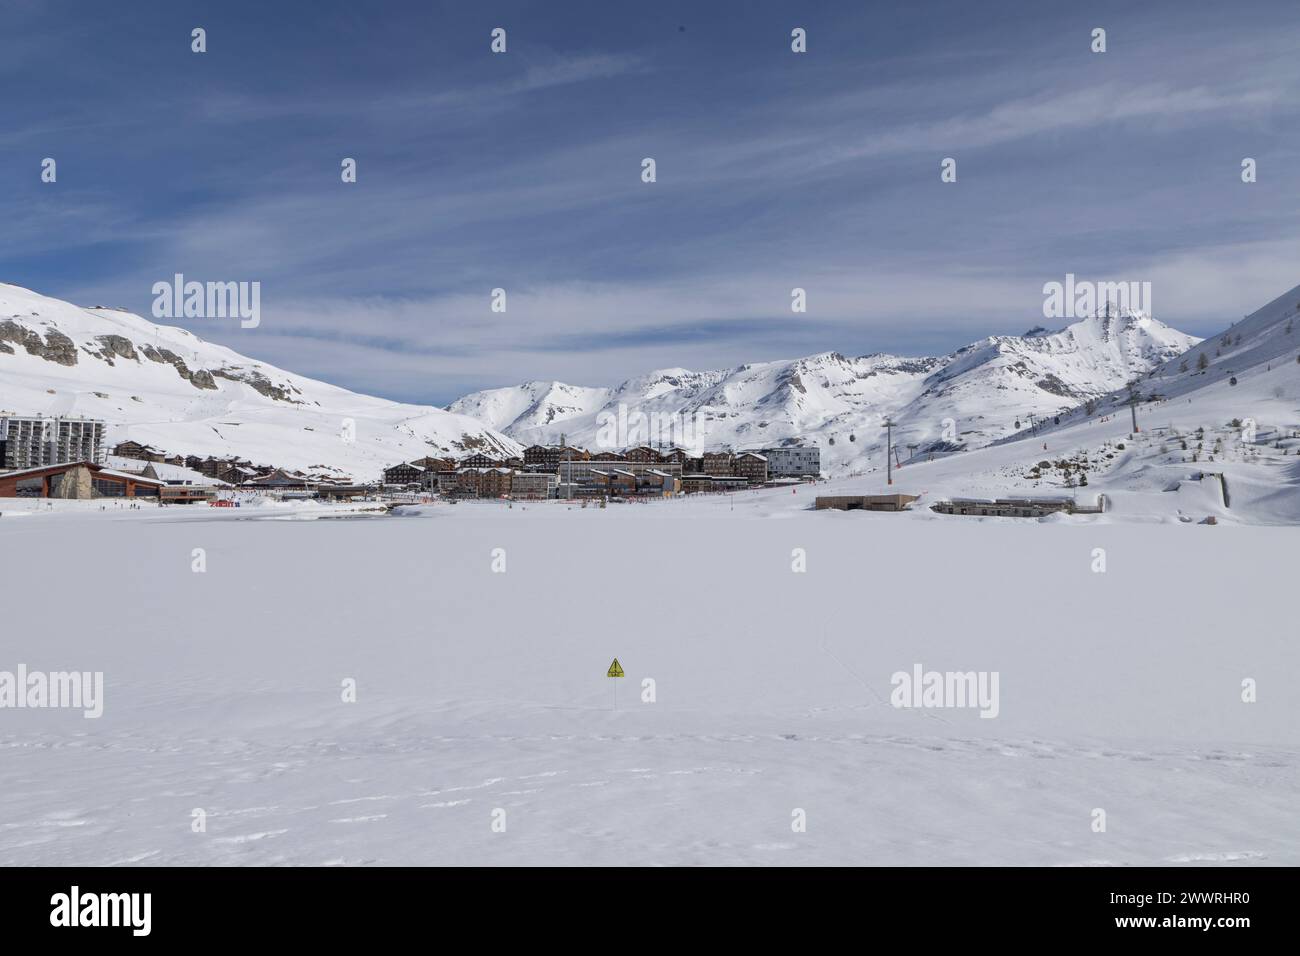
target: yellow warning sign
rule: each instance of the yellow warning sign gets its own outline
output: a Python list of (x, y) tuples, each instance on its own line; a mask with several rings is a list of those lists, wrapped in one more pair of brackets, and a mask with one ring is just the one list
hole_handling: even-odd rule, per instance
[(607, 677), (612, 678), (621, 678), (625, 676), (624, 671), (617, 658), (615, 658), (609, 667), (607, 673)]

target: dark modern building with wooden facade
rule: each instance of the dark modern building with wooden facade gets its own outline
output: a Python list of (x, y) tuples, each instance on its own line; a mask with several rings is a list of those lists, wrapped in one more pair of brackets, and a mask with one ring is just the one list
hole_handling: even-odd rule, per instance
[(0, 473), (0, 498), (31, 497), (76, 499), (157, 497), (166, 483), (158, 479), (109, 469), (96, 462), (80, 461)]

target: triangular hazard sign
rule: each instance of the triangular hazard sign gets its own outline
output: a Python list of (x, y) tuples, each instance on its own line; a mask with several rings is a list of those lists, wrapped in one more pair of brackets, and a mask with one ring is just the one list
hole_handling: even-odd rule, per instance
[(617, 658), (615, 658), (609, 667), (607, 673), (607, 677), (614, 678), (621, 678), (625, 676), (624, 671)]

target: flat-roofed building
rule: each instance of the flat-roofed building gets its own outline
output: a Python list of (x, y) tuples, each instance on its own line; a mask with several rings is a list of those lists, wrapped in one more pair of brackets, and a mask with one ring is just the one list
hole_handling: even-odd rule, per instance
[(790, 477), (798, 478), (806, 476), (819, 477), (821, 472), (820, 457), (820, 447), (813, 445), (791, 445), (787, 446), (766, 447), (757, 450), (767, 459), (769, 478)]
[(645, 473), (653, 470), (663, 472), (674, 477), (680, 474), (680, 466), (674, 462), (632, 462), (624, 460), (614, 461), (593, 460), (565, 461), (561, 462), (558, 468), (559, 482), (558, 495), (565, 498), (578, 496), (579, 489), (586, 486), (604, 485), (604, 480), (597, 482), (592, 475), (594, 471), (609, 472), (623, 471), (631, 474), (638, 482)]
[(820, 496), (815, 499), (814, 506), (816, 510), (860, 510), (894, 512), (906, 510), (920, 496), (905, 494), (886, 494), (884, 495), (860, 495)]
[(1105, 496), (1098, 496), (1094, 505), (1082, 505), (1072, 497), (1029, 496), (1013, 498), (966, 498), (958, 497), (938, 502), (931, 506), (932, 510), (941, 513), (954, 515), (1035, 518), (1059, 512), (1093, 514), (1103, 513), (1105, 508)]
[(515, 499), (530, 500), (541, 500), (554, 497), (558, 484), (558, 475), (544, 472), (516, 472), (511, 476), (510, 489), (510, 496)]
[(680, 481), (681, 491), (686, 494), (707, 493), (741, 490), (749, 487), (749, 482), (744, 477), (729, 475), (694, 474), (692, 475), (683, 475)]
[(38, 416), (0, 416), (0, 470), (18, 470), (63, 463), (87, 461), (102, 464), (105, 458), (103, 443), (104, 421), (71, 417)]

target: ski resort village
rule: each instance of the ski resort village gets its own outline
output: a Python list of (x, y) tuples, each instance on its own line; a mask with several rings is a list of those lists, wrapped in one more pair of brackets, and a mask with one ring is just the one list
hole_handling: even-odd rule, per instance
[(279, 500), (362, 501), (395, 504), (439, 498), (451, 501), (469, 498), (533, 501), (553, 498), (610, 500), (783, 486), (813, 481), (820, 477), (818, 448), (799, 446), (693, 455), (680, 448), (665, 450), (641, 446), (621, 452), (593, 452), (570, 446), (531, 446), (507, 459), (476, 452), (462, 459), (429, 456), (385, 467), (379, 481), (364, 484), (326, 472), (313, 474), (253, 463), (248, 459), (172, 455), (130, 440), (118, 444), (105, 457), (100, 439), (106, 423), (94, 420), (12, 416), (0, 419), (0, 455), (9, 467), (0, 474), (0, 496), (86, 500), (96, 498), (139, 498), (158, 505), (203, 502), (216, 506), (236, 506), (256, 495)]
[(1291, 524), (1300, 520), (1295, 494), (1300, 475), (1300, 331), (1300, 291), (1294, 290), (1204, 342), (1109, 303), (1056, 333), (1039, 327), (1020, 337), (994, 336), (938, 358), (823, 355), (712, 372), (661, 370), (608, 389), (539, 381), (467, 395), (445, 409), (405, 405), (351, 393), (252, 360), (179, 329), (103, 308), (84, 309), (11, 286), (0, 286), (0, 510), (12, 516), (43, 511), (145, 509), (173, 505), (290, 507), (313, 517), (477, 500), (512, 507), (515, 502), (552, 502), (554, 506), (658, 503), (698, 495), (724, 496), (727, 511), (904, 510), (929, 516), (1040, 517), (1059, 513), (1115, 519)]
[[(6, 612), (0, 674), (0, 865), (791, 864), (1300, 865), (1300, 655), (1284, 598), (1294, 585), (1300, 505), (1300, 286), (1202, 340), (1112, 302), (1054, 328), (988, 337), (937, 357), (823, 354), (701, 372), (668, 367), (610, 385), (533, 381), (470, 393), (444, 407), (398, 403), (312, 380), (125, 311), (74, 305), (7, 284), (0, 287), (0, 569)], [(275, 319), (245, 332), (250, 352)]]

